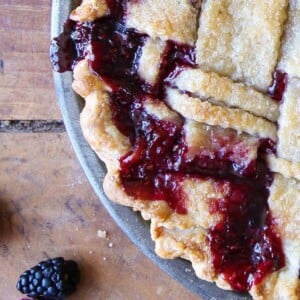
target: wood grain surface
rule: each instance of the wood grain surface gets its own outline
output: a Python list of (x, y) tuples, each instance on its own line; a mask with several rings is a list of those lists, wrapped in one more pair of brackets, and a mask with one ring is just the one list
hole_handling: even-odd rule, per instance
[(52, 74), (48, 57), (48, 50), (50, 42), (50, 29), (51, 1), (41, 0), (37, 1), (33, 0), (9, 0), (11, 1), (0, 0), (0, 92), (0, 115), (2, 119), (53, 119), (60, 118), (60, 113), (53, 101), (55, 97)]
[[(86, 300), (109, 299), (199, 299), (169, 277), (141, 253), (121, 231), (106, 212), (92, 190), (74, 154), (66, 133), (60, 124), (61, 116), (56, 101), (48, 55), (50, 32), (51, 1), (41, 0), (0, 0), (0, 166), (0, 299), (17, 299), (21, 296), (15, 288), (19, 274), (40, 261), (49, 257), (61, 256), (78, 261), (82, 274), (82, 280), (76, 293), (70, 299)], [(98, 230), (107, 232), (107, 237), (98, 237)], [(46, 120), (42, 124), (35, 120)], [(23, 120), (34, 120), (29, 122)]]

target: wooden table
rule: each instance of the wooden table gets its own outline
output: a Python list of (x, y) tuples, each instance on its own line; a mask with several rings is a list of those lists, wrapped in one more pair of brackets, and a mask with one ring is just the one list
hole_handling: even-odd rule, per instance
[[(61, 117), (56, 101), (48, 55), (50, 25), (51, 1), (45, 0), (0, 0), (0, 175), (0, 299), (17, 299), (20, 295), (15, 288), (18, 275), (41, 260), (57, 256), (74, 259), (79, 263), (82, 271), (82, 280), (77, 292), (70, 299), (92, 300), (103, 299), (198, 299), (167, 275), (145, 257), (119, 229), (101, 205), (91, 188), (75, 156), (61, 121)], [(107, 231), (107, 238), (98, 237), (98, 230)]]

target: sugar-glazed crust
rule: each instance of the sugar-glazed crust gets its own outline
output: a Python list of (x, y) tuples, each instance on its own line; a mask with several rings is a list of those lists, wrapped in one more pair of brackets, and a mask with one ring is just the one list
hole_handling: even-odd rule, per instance
[(292, 178), (296, 179), (300, 181), (300, 163), (293, 162), (279, 157), (273, 154), (270, 154), (266, 156), (266, 160), (271, 171), (273, 172), (282, 174), (285, 178)]
[(222, 106), (214, 105), (207, 101), (203, 101), (199, 98), (191, 97), (181, 93), (177, 90), (173, 89), (168, 89), (167, 96), (167, 102), (171, 108), (178, 112), (185, 117), (203, 123), (220, 126), (224, 128), (230, 128), (256, 136), (263, 138), (270, 138), (276, 142), (277, 137), (277, 132), (275, 124), (253, 115), (240, 109), (223, 107)]
[(159, 66), (161, 62), (161, 57), (165, 47), (165, 42), (161, 41), (160, 39), (156, 39), (148, 38), (143, 48), (142, 47), (142, 52), (141, 56), (139, 60), (138, 72), (141, 77), (149, 83), (153, 85), (155, 84), (159, 71)]
[(278, 156), (294, 162), (300, 162), (300, 130), (299, 132), (300, 124), (300, 79), (296, 78), (291, 78), (289, 81), (280, 109), (279, 127), (278, 134), (278, 146), (277, 150)]
[(195, 1), (183, 0), (179, 1), (167, 0), (162, 1), (160, 0), (144, 0), (142, 1), (129, 1), (128, 3), (126, 23), (128, 27), (131, 27), (148, 34), (153, 38), (160, 38), (163, 40), (174, 40), (183, 43), (194, 44), (196, 40), (196, 28), (198, 13), (199, 0)]
[(295, 1), (291, 1), (288, 22), (286, 28), (285, 39), (281, 55), (281, 59), (279, 65), (279, 69), (287, 73), (291, 76), (300, 78), (300, 62), (298, 58), (300, 57), (300, 1), (299, 0)]
[(221, 104), (224, 104), (229, 107), (240, 108), (257, 116), (266, 118), (272, 121), (277, 121), (279, 114), (279, 104), (267, 96), (241, 83), (235, 83), (227, 77), (223, 77), (213, 72), (205, 72), (198, 68), (196, 69), (187, 69), (183, 71), (176, 77), (175, 82), (176, 86), (182, 91), (187, 91), (196, 95), (202, 99)]
[(197, 50), (197, 61), (202, 68), (207, 71), (212, 71), (227, 76), (236, 81), (241, 81), (258, 89), (264, 91), (269, 87), (272, 80), (272, 74), (275, 69), (280, 49), (280, 43), (283, 27), (286, 17), (286, 9), (288, 1), (279, 0), (273, 1), (263, 1), (259, 0), (251, 1), (215, 0), (209, 0), (204, 2), (200, 19), (200, 24), (198, 33)]

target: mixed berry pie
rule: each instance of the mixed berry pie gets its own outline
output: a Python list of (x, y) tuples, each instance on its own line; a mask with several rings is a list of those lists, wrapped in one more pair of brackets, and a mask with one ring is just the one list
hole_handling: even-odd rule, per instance
[(52, 41), (50, 55), (54, 70), (60, 72), (74, 70), (73, 89), (86, 100), (80, 119), (83, 132), (87, 140), (107, 167), (104, 189), (111, 200), (139, 211), (145, 220), (151, 220), (151, 235), (155, 243), (155, 251), (160, 257), (171, 259), (178, 257), (189, 260), (199, 278), (216, 283), (220, 288), (250, 293), (254, 299), (300, 299), (300, 39), (300, 0), (257, 0), (249, 1), (227, 0), (84, 0), (70, 15), (64, 27), (64, 32)]

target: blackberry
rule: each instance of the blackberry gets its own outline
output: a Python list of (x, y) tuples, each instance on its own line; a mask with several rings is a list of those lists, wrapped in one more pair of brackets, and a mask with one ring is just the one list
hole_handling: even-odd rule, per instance
[(77, 263), (71, 260), (65, 260), (61, 257), (55, 258), (40, 262), (39, 264), (24, 272), (20, 277), (17, 283), (16, 287), (21, 293), (25, 294), (29, 297), (41, 300), (62, 300), (75, 291), (80, 279), (80, 272)]

